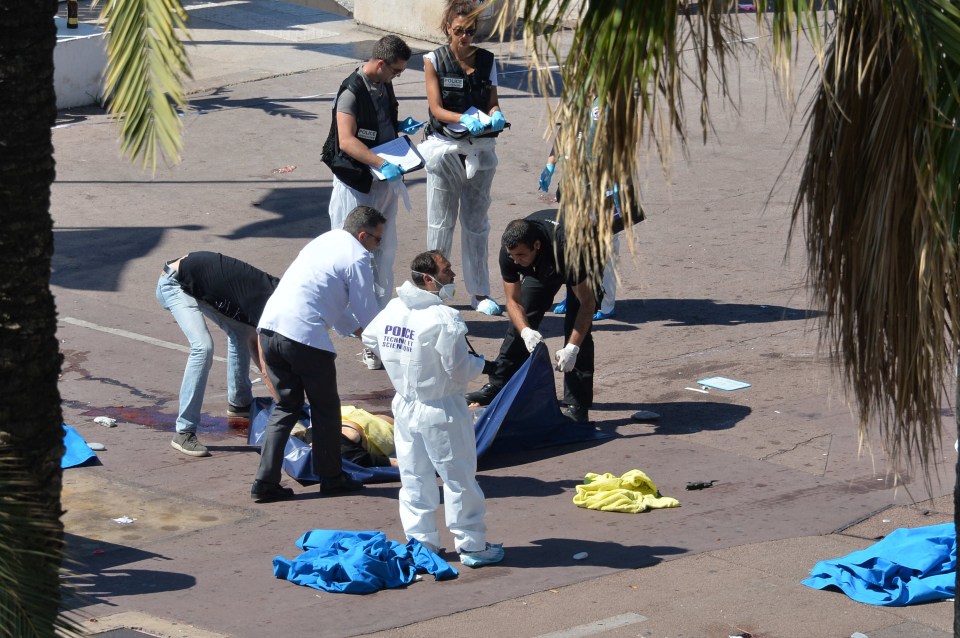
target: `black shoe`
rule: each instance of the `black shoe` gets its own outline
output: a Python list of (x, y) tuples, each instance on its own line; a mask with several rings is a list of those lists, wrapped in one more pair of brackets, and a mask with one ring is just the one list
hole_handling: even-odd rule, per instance
[(335, 495), (358, 491), (363, 488), (363, 484), (359, 481), (352, 479), (343, 472), (335, 477), (324, 477), (321, 482), (320, 491), (322, 495)]
[(563, 405), (560, 410), (564, 416), (579, 424), (588, 424), (589, 422), (588, 410), (575, 406), (567, 405)]
[(479, 390), (465, 394), (465, 397), (468, 404), (478, 404), (482, 406), (488, 405), (497, 395), (501, 388), (488, 383)]
[(251, 495), (254, 500), (259, 503), (270, 502), (288, 499), (294, 496), (294, 491), (290, 488), (283, 487), (277, 483), (271, 483), (258, 480), (255, 480), (251, 490)]

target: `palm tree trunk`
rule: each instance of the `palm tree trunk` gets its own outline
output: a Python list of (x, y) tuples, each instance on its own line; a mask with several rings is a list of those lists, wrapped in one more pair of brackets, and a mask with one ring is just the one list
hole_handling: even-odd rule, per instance
[[(53, 18), (58, 8), (57, 0), (4, 0), (0, 5), (0, 193), (0, 411), (0, 521), (5, 522), (0, 528), (0, 635), (53, 636), (60, 600), (59, 574), (63, 536), (60, 496), (62, 475), (60, 461), (63, 451), (62, 415), (57, 384), (62, 359), (56, 338), (56, 312), (49, 284), (53, 246), (50, 188), (55, 176), (51, 128), (57, 116), (53, 77), (53, 51), (57, 40)], [(23, 591), (31, 586), (39, 591)]]

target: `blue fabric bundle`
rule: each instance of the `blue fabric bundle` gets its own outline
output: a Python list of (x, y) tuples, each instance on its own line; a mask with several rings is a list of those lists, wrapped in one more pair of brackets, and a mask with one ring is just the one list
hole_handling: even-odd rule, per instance
[(64, 469), (85, 464), (96, 458), (96, 454), (92, 451), (84, 439), (73, 427), (62, 424), (64, 431), (64, 453), (61, 459), (61, 468)]
[(414, 539), (404, 545), (387, 539), (383, 532), (373, 531), (318, 530), (309, 531), (296, 541), (296, 545), (306, 551), (291, 561), (279, 555), (273, 559), (274, 576), (323, 591), (365, 595), (383, 589), (402, 587), (412, 583), (418, 573), (431, 573), (438, 581), (456, 577), (459, 573), (441, 558)]
[(956, 549), (956, 531), (953, 523), (909, 529), (897, 529), (880, 541), (867, 548), (837, 559), (818, 562), (811, 571), (811, 576), (801, 583), (816, 590), (832, 586), (840, 589), (851, 598), (863, 603), (881, 606), (902, 606), (951, 598), (955, 595)]

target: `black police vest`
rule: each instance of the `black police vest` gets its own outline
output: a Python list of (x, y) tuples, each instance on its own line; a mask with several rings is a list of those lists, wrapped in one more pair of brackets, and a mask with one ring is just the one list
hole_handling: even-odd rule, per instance
[[(321, 159), (342, 182), (358, 191), (368, 193), (372, 185), (373, 177), (369, 166), (352, 158), (340, 148), (339, 143), (335, 100), (333, 108), (330, 130), (322, 150)], [(358, 109), (357, 124), (357, 136), (369, 149), (388, 142), (392, 139), (381, 139), (378, 116), (375, 105), (358, 70), (343, 81), (338, 91), (337, 98), (348, 88), (356, 97)], [(390, 121), (394, 123), (394, 139), (397, 135), (396, 124), (398, 117), (398, 103), (391, 83), (384, 84), (391, 107)]]
[[(441, 102), (444, 109), (459, 113), (463, 113), (472, 106), (486, 113), (488, 108), (492, 84), (490, 80), (490, 74), (495, 60), (493, 53), (483, 49), (477, 49), (475, 56), (475, 71), (471, 74), (466, 74), (454, 57), (448, 45), (435, 49), (436, 69), (441, 91)], [(453, 139), (462, 139), (470, 134), (466, 131), (452, 131), (431, 113), (429, 113), (429, 127), (426, 134), (438, 133)], [(500, 131), (487, 133), (477, 137), (497, 137)]]

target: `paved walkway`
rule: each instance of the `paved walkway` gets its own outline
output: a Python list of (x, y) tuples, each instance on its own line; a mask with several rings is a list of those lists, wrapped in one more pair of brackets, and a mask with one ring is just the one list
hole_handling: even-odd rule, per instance
[[(862, 548), (893, 529), (951, 521), (955, 434), (945, 434), (931, 501), (917, 475), (896, 491), (876, 441), (872, 453), (859, 454), (855, 422), (827, 356), (819, 356), (799, 243), (783, 262), (797, 165), (788, 157), (801, 132), (777, 111), (763, 75), (746, 60), (741, 78), (742, 116), (718, 108), (710, 143), (693, 145), (665, 177), (652, 160), (642, 182), (648, 217), (623, 255), (616, 318), (596, 325), (598, 369), (594, 419), (618, 437), (601, 444), (482, 458), (480, 480), (488, 498), (490, 537), (506, 544), (504, 565), (462, 572), (452, 583), (419, 582), (406, 589), (359, 597), (321, 593), (272, 578), (271, 558), (298, 554), (293, 541), (310, 528), (380, 529), (401, 540), (395, 484), (370, 486), (357, 496), (323, 500), (315, 486), (299, 487), (294, 501), (255, 506), (248, 496), (258, 457), (240, 429), (227, 424), (223, 360), (213, 366), (200, 438), (214, 453), (209, 459), (188, 458), (169, 447), (186, 344), (173, 319), (156, 304), (154, 289), (162, 262), (198, 248), (223, 252), (280, 275), (306, 241), (328, 228), (329, 171), (318, 162), (336, 88), (379, 37), (334, 14), (280, 2), (230, 0), (190, 4), (193, 72), (183, 163), (149, 175), (117, 156), (117, 128), (95, 108), (63, 112), (55, 136), (58, 179), (52, 192), (57, 246), (53, 274), (65, 360), (61, 388), (66, 419), (88, 440), (105, 443), (100, 466), (65, 472), (65, 521), (76, 573), (70, 580), (85, 597), (74, 607), (92, 634), (125, 628), (154, 636), (261, 638), (265, 636), (725, 636), (846, 637), (858, 630), (872, 638), (950, 636), (952, 602), (888, 610), (859, 604), (838, 593), (813, 591), (798, 584), (815, 562)], [(529, 92), (520, 53), (492, 44), (501, 57), (501, 103), (514, 128), (498, 140), (500, 161), (491, 210), (492, 246), (506, 222), (541, 208), (535, 183), (548, 147), (543, 101)], [(619, 473), (643, 469), (681, 508), (630, 515), (589, 512), (572, 505), (574, 486), (590, 471)], [(392, 394), (386, 376), (354, 362), (355, 342), (337, 340), (341, 400), (374, 409), (387, 408)], [(413, 210), (401, 212), (399, 265), (425, 248), (424, 176), (408, 178)], [(426, 114), (421, 62), (417, 58), (395, 83), (403, 116)], [(475, 348), (492, 357), (507, 321), (465, 310)], [(697, 392), (697, 380), (714, 374), (746, 380), (753, 386), (734, 392)], [(543, 326), (550, 348), (559, 348), (560, 319), (549, 317)], [(640, 408), (662, 414), (656, 423), (634, 423), (629, 416)], [(106, 429), (92, 422), (99, 414), (118, 418), (118, 428)], [(713, 479), (710, 490), (685, 491), (686, 482)], [(122, 515), (137, 519), (127, 526), (112, 521)], [(411, 41), (420, 52), (434, 45)]]

